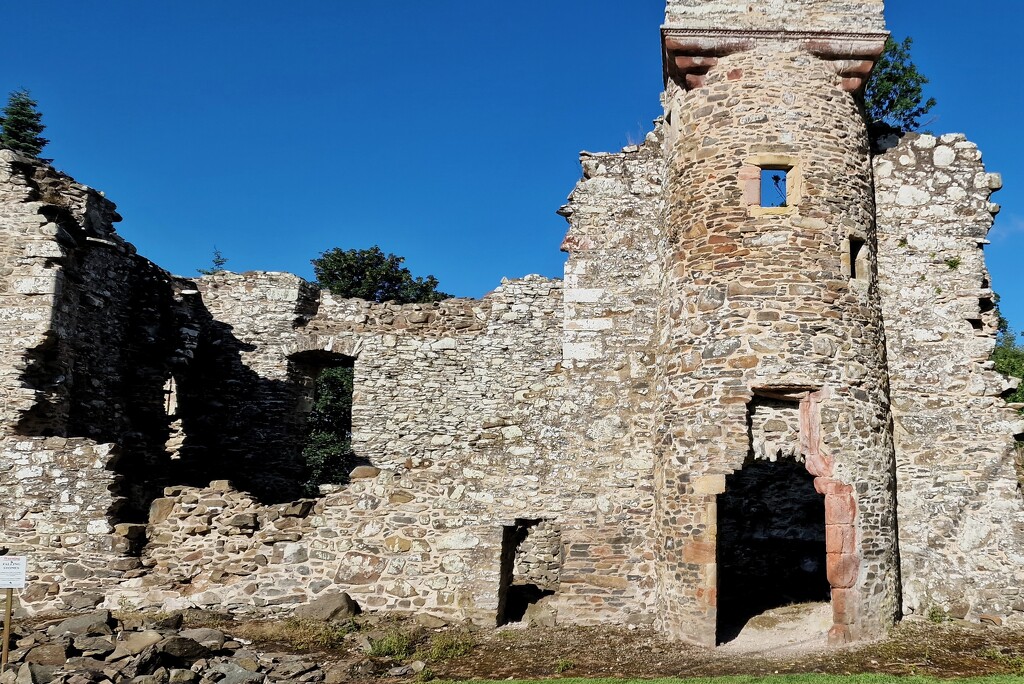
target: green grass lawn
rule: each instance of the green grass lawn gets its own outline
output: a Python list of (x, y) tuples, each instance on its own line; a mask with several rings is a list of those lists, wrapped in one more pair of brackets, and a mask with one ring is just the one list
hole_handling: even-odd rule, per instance
[[(878, 674), (838, 675), (813, 674), (789, 674), (785, 675), (751, 676), (728, 676), (708, 678), (698, 678), (614, 679), (557, 678), (558, 684), (763, 684), (1020, 684), (1024, 683), (1024, 676), (1000, 675), (969, 678), (942, 679), (924, 676), (898, 676)], [(494, 680), (494, 684), (525, 684), (529, 682), (548, 682), (553, 680)], [(468, 680), (475, 683), (487, 680)]]

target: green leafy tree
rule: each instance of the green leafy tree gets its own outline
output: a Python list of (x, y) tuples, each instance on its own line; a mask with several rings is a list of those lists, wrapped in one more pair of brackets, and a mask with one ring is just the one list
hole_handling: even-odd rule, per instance
[(306, 481), (303, 486), (305, 494), (316, 497), (320, 484), (344, 484), (354, 462), (351, 444), (353, 377), (353, 367), (338, 366), (325, 369), (318, 376), (315, 382), (314, 405), (307, 419), (308, 434), (302, 454), (306, 467)]
[(29, 92), (23, 89), (10, 93), (7, 103), (0, 118), (0, 125), (3, 129), (0, 133), (0, 145), (33, 157), (38, 157), (42, 150), (50, 142), (40, 135), (46, 129), (41, 120), (41, 115), (36, 108), (38, 103), (31, 98)]
[(389, 253), (385, 254), (378, 246), (362, 250), (344, 250), (336, 248), (323, 252), (319, 258), (312, 260), (317, 281), (320, 286), (341, 297), (353, 297), (379, 302), (392, 300), (400, 303), (431, 302), (451, 298), (449, 294), (437, 290), (438, 280), (432, 276), (414, 277), (408, 269), (402, 266), (404, 258)]
[(214, 246), (212, 261), (211, 259), (211, 266), (207, 268), (198, 268), (197, 272), (202, 275), (210, 275), (226, 271), (225, 266), (229, 259), (223, 256), (222, 252)]
[(885, 49), (872, 74), (865, 91), (865, 111), (868, 122), (875, 127), (888, 126), (904, 132), (916, 130), (920, 125), (919, 121), (936, 103), (934, 98), (923, 99), (923, 86), (929, 82), (917, 69), (909, 57), (913, 39), (908, 37), (900, 43), (890, 37), (886, 42)]

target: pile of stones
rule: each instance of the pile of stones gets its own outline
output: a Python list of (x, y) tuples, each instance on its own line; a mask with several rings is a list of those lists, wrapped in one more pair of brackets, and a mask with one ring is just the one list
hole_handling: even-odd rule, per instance
[(142, 684), (240, 684), (256, 682), (339, 682), (349, 678), (349, 670), (316, 663), (311, 656), (257, 653), (218, 629), (208, 628), (182, 629), (182, 614), (115, 618), (107, 609), (44, 624), (14, 635), (8, 668), (0, 677), (0, 684), (96, 684), (112, 682), (130, 682)]

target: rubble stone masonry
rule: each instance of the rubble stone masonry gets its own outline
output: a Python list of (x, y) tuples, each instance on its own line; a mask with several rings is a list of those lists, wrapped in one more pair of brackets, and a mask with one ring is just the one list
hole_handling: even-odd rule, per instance
[[(716, 496), (724, 491), (724, 476), (741, 468), (752, 450), (747, 418), (753, 397), (787, 397), (802, 403), (801, 456), (825, 499), (826, 513), (837, 530), (827, 539), (828, 562), (838, 640), (880, 632), (895, 613), (896, 581), (891, 439), (887, 430), (888, 406), (880, 305), (870, 269), (863, 280), (852, 277), (845, 261), (851, 239), (869, 244), (875, 240), (867, 134), (853, 96), (841, 90), (836, 74), (817, 58), (770, 44), (722, 58), (701, 89), (671, 94), (670, 123), (677, 132), (667, 183), (669, 242), (663, 284), (658, 393), (663, 396), (658, 476), (660, 543), (666, 620), (694, 640), (714, 632), (716, 603)], [(761, 168), (789, 175), (785, 207), (762, 207)]]
[(978, 149), (961, 135), (908, 135), (874, 158), (878, 208), (879, 279), (884, 311), (891, 385), (900, 522), (899, 535), (904, 613), (924, 614), (934, 608), (956, 617), (979, 613), (1004, 614), (1024, 609), (1024, 503), (1014, 461), (1016, 441), (1024, 431), (1020, 414), (1006, 406), (1000, 395), (1012, 386), (1009, 379), (992, 370), (991, 354), (998, 329), (992, 291), (982, 251), (998, 205), (990, 203), (990, 195), (1001, 187), (1001, 177), (985, 172)]
[[(560, 623), (651, 625), (678, 637), (713, 646), (720, 637), (723, 605), (739, 602), (719, 571), (784, 573), (788, 557), (759, 560), (772, 540), (745, 523), (750, 511), (778, 509), (769, 530), (794, 550), (823, 548), (799, 572), (821, 568), (836, 643), (879, 635), (903, 612), (1024, 619), (1024, 505), (1013, 461), (1024, 422), (1001, 398), (1009, 382), (991, 369), (996, 319), (981, 248), (997, 207), (989, 199), (1001, 183), (963, 136), (903, 136), (870, 143), (857, 98), (885, 37), (881, 0), (793, 0), (764, 2), (669, 0), (664, 30), (665, 112), (643, 143), (612, 153), (581, 153), (583, 177), (560, 212), (567, 220), (565, 280), (533, 276), (505, 281), (484, 298), (404, 305), (338, 298), (289, 273), (220, 273), (194, 279), (173, 276), (142, 257), (114, 231), (115, 205), (43, 163), (0, 149), (0, 531), (0, 548), (29, 556), (30, 586), (18, 597), (21, 614), (109, 607), (227, 609), (237, 613), (286, 614), (319, 596), (345, 591), (367, 610), (420, 611), (490, 626), (509, 620), (525, 586), (537, 593), (535, 610)], [(316, 374), (335, 364), (353, 367), (352, 443), (357, 463), (347, 484), (323, 486), (319, 498), (302, 498), (302, 447)], [(766, 546), (733, 548), (744, 538)]]

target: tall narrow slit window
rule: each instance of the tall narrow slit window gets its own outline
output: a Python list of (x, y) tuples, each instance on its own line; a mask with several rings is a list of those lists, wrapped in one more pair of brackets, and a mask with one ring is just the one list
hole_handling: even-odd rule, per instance
[(850, 276), (851, 280), (868, 280), (868, 275), (869, 265), (867, 259), (867, 251), (865, 247), (865, 241), (854, 236), (850, 236), (849, 241), (849, 254)]

